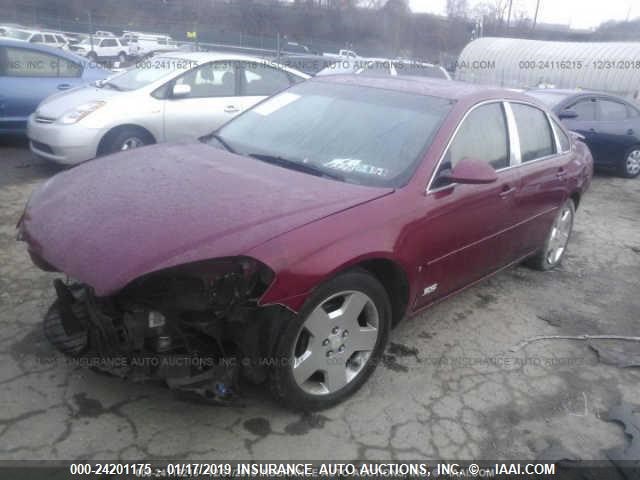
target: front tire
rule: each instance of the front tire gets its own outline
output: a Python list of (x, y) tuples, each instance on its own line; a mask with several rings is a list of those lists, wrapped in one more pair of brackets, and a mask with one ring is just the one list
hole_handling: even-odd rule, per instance
[(153, 141), (147, 133), (142, 129), (126, 127), (112, 134), (105, 139), (104, 146), (101, 150), (101, 154), (108, 154), (135, 149), (153, 143)]
[(572, 199), (568, 199), (559, 210), (550, 229), (543, 247), (536, 255), (527, 260), (526, 264), (535, 269), (543, 271), (549, 270), (557, 266), (561, 261), (564, 255), (572, 232), (575, 213), (575, 205)]
[(627, 178), (634, 178), (640, 174), (640, 145), (637, 145), (630, 148), (626, 153), (622, 161), (619, 166), (619, 173), (622, 177)]
[(376, 367), (387, 344), (391, 322), (391, 307), (387, 293), (378, 280), (366, 271), (358, 269), (343, 273), (323, 284), (314, 291), (301, 310), (283, 329), (275, 348), (275, 366), (271, 373), (271, 384), (274, 395), (289, 408), (305, 411), (325, 409), (342, 401), (357, 391), (364, 383)]

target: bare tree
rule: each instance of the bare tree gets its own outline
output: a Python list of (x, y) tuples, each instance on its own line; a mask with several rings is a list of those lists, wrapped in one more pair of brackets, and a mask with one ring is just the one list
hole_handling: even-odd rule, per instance
[(448, 17), (452, 19), (466, 19), (469, 13), (467, 0), (447, 0), (446, 5), (446, 12)]

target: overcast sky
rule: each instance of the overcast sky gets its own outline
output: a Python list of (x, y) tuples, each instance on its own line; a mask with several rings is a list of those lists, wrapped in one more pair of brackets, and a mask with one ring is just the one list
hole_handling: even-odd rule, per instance
[[(568, 24), (574, 28), (589, 28), (596, 27), (601, 23), (608, 20), (625, 20), (629, 14), (630, 19), (640, 16), (640, 0), (540, 0), (540, 8), (538, 16), (538, 22)], [(427, 12), (441, 14), (445, 14), (446, 0), (410, 0), (411, 9), (415, 12)], [(536, 4), (536, 0), (513, 0), (513, 9), (527, 11), (530, 17), (533, 18)], [(487, 3), (491, 4), (496, 0), (467, 0), (471, 8), (478, 3)]]

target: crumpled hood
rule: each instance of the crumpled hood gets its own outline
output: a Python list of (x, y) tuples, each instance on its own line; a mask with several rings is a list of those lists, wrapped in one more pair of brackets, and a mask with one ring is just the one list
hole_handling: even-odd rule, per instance
[(141, 275), (173, 266), (204, 259), (241, 255), (258, 245), (281, 234), (331, 214), (390, 193), (392, 189), (364, 187), (326, 179), (290, 170), (226, 152), (203, 144), (154, 145), (100, 158), (54, 176), (32, 194), (20, 224), (21, 234), (28, 243), (30, 251), (58, 270), (93, 287), (99, 296), (113, 293)]
[(93, 101), (105, 101), (117, 95), (122, 95), (123, 93), (118, 91), (106, 88), (101, 88), (91, 85), (87, 85), (56, 94), (47, 98), (39, 105), (36, 111), (36, 115), (48, 118), (57, 119), (67, 112), (74, 108)]

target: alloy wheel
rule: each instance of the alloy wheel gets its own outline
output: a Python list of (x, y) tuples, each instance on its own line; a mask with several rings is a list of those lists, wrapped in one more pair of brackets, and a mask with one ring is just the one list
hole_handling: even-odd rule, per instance
[(553, 265), (559, 262), (566, 248), (572, 228), (573, 220), (573, 213), (571, 207), (566, 204), (557, 216), (551, 231), (548, 243), (548, 248), (545, 257), (548, 264)]
[(627, 174), (630, 176), (637, 176), (640, 172), (640, 149), (636, 149), (631, 151), (628, 155), (626, 159), (626, 165), (625, 163)]
[(373, 301), (365, 294), (359, 291), (345, 291), (333, 295), (320, 303), (306, 318), (294, 343), (291, 367), (294, 379), (297, 385), (308, 394), (323, 395), (337, 392), (355, 379), (365, 367), (377, 343), (379, 334), (379, 313)]
[(136, 137), (131, 137), (124, 140), (121, 145), (120, 150), (128, 150), (141, 147), (145, 145), (145, 144), (140, 138)]

